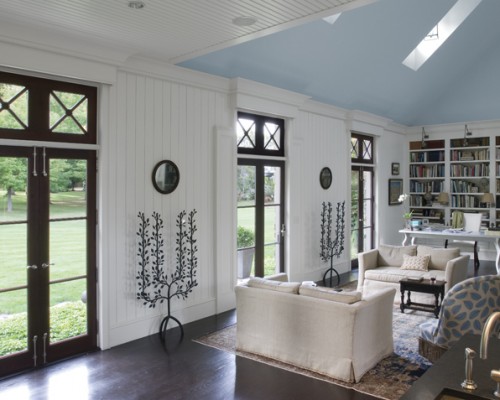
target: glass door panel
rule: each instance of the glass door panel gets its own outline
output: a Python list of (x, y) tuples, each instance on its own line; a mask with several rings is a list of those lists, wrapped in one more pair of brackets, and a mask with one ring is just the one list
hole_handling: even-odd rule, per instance
[(0, 157), (0, 203), (1, 207), (0, 216), (0, 338), (0, 357), (28, 350), (28, 279), (27, 268), (28, 264), (27, 231), (28, 221), (27, 198), (28, 176), (28, 159), (24, 157)]
[(237, 275), (238, 279), (243, 279), (255, 274), (254, 270), (255, 266), (254, 260), (255, 250), (256, 192), (256, 167), (248, 165), (239, 165), (237, 172), (237, 245), (238, 266)]
[(351, 175), (351, 264), (352, 268), (357, 268), (357, 258), (359, 253), (371, 249), (373, 245), (373, 232), (374, 228), (373, 223), (374, 219), (373, 212), (373, 169), (370, 167), (352, 166)]
[[(241, 254), (251, 247), (253, 261), (250, 275), (240, 274), (240, 266), (238, 266), (238, 278), (245, 278), (249, 276), (266, 276), (281, 272), (284, 268), (284, 252), (282, 236), (284, 232), (283, 188), (284, 162), (252, 159), (239, 159), (237, 178), (238, 230), (238, 258), (241, 259)], [(243, 235), (251, 237), (250, 241), (243, 243)]]
[(282, 237), (281, 233), (283, 228), (281, 201), (282, 194), (281, 189), (282, 167), (279, 166), (265, 165), (263, 169), (264, 176), (263, 180), (264, 184), (264, 219), (263, 223), (264, 233), (264, 276), (272, 275), (280, 272), (281, 266), (281, 257)]
[(49, 230), (49, 248), (50, 260), (49, 264), (50, 332), (50, 343), (81, 335), (87, 333), (87, 311), (86, 307), (87, 285), (87, 195), (86, 191), (87, 161), (76, 159), (50, 159)]
[(359, 231), (359, 219), (361, 214), (359, 207), (359, 182), (360, 182), (358, 170), (352, 170), (351, 173), (351, 260), (357, 260), (358, 253)]

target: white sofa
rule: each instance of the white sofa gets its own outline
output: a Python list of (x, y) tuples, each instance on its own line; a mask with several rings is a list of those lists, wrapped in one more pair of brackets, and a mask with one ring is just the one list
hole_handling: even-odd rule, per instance
[(237, 306), (237, 349), (243, 351), (257, 354), (320, 373), (333, 378), (349, 382), (358, 382), (363, 375), (381, 360), (393, 352), (392, 320), (394, 289), (387, 289), (365, 296), (358, 292), (336, 292), (332, 289), (315, 287), (306, 284), (271, 281), (252, 277), (247, 284), (235, 287)]
[[(460, 255), (460, 248), (436, 248), (422, 245), (400, 246), (381, 245), (376, 249), (358, 254), (359, 269), (358, 274), (358, 290), (367, 293), (371, 291), (389, 287), (397, 290), (395, 298), (396, 304), (401, 301), (400, 285), (399, 281), (404, 278), (411, 277), (422, 277), (427, 280), (432, 274), (438, 280), (445, 281), (445, 293), (456, 284), (467, 278), (467, 271), (469, 259), (468, 255)], [(426, 270), (412, 269), (402, 269), (405, 255), (411, 257), (420, 256), (429, 256), (429, 261)], [(412, 293), (412, 300), (422, 302), (434, 302), (434, 296), (430, 294)]]

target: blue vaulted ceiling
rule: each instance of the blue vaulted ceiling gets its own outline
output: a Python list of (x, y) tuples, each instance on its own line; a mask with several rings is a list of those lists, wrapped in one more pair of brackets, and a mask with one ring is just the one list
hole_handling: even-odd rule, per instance
[(483, 0), (465, 21), (433, 56), (417, 72), (405, 67), (402, 62), (410, 52), (455, 3), (455, 0), (378, 0), (379, 1), (341, 14), (340, 18), (332, 25), (320, 20), (182, 62), (181, 66), (229, 78), (240, 77), (305, 94), (318, 101), (344, 108), (369, 112), (408, 126), (500, 119), (500, 0)]

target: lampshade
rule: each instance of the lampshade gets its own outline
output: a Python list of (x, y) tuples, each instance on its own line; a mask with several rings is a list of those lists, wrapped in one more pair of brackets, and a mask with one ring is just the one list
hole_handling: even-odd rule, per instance
[(449, 201), (449, 194), (446, 192), (440, 192), (437, 199), (437, 202), (441, 204), (447, 204)]
[(481, 202), (490, 204), (495, 202), (494, 197), (492, 193), (484, 193), (481, 198)]

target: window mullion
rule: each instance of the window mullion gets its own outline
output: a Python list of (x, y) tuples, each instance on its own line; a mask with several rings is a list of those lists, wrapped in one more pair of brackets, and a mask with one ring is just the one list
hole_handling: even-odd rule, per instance
[(255, 236), (256, 249), (255, 254), (255, 276), (264, 277), (264, 167), (262, 163), (257, 163), (256, 168), (256, 190), (255, 229), (256, 229)]

